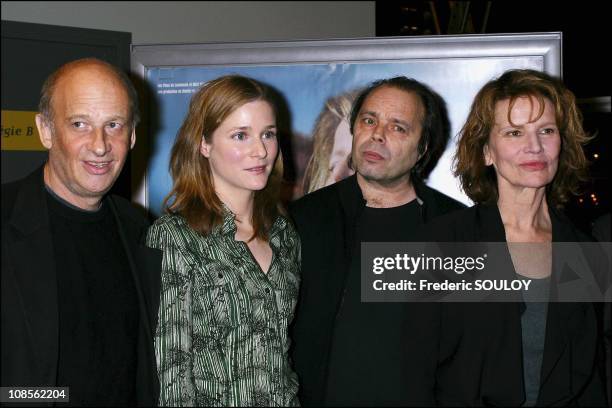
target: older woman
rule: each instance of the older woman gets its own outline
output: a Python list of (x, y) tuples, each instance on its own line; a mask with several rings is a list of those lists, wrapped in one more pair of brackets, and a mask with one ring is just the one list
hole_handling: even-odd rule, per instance
[(558, 79), (534, 70), (511, 70), (485, 85), (477, 94), (461, 134), (456, 157), (456, 172), (467, 195), (475, 202), (475, 206), (438, 219), (432, 228), (437, 231), (436, 239), (441, 241), (488, 242), (508, 242), (509, 253), (517, 275), (533, 280), (530, 293), (523, 293), (524, 303), (461, 304), (449, 309), (446, 327), (451, 334), (456, 327), (457, 343), (448, 342), (447, 359), (442, 355), (439, 375), (439, 400), (440, 404), (525, 406), (542, 405), (607, 405), (600, 369), (601, 358), (596, 306), (589, 303), (556, 303), (529, 301), (529, 295), (536, 293), (539, 300), (548, 298), (553, 270), (552, 242), (589, 240), (561, 212), (562, 207), (585, 177), (586, 159), (581, 146), (589, 139), (582, 127), (574, 96)]
[(161, 389), (160, 404), (170, 406), (282, 406), (297, 405), (297, 376), (290, 367), (288, 329), (297, 300), (299, 277), (299, 238), (280, 207), (279, 196), (282, 166), (278, 143), (275, 110), (266, 87), (252, 79), (235, 75), (221, 77), (205, 84), (192, 98), (187, 115), (172, 150), (170, 167), (174, 185), (165, 203), (167, 212), (148, 230), (147, 245), (163, 251), (160, 305), (155, 345)]

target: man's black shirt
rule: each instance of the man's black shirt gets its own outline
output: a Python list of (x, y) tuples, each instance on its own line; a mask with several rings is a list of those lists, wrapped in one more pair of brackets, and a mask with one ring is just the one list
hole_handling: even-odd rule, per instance
[(423, 222), (420, 206), (416, 199), (406, 204), (391, 208), (377, 208), (365, 207), (357, 221), (355, 236), (359, 238), (353, 244), (351, 267), (347, 279), (344, 296), (337, 316), (331, 349), (325, 404), (331, 406), (384, 405), (401, 405), (407, 401), (397, 397), (402, 394), (402, 383), (408, 380), (404, 374), (405, 368), (403, 364), (406, 347), (410, 344), (405, 337), (405, 324), (402, 320), (405, 313), (405, 305), (401, 303), (378, 303), (361, 301), (361, 285), (360, 254), (361, 242), (407, 242), (420, 240)]
[(97, 211), (91, 212), (81, 210), (71, 206), (47, 190), (47, 201), (50, 212), (50, 222), (57, 265), (59, 332), (59, 353), (57, 385), (69, 387), (70, 405), (89, 405), (112, 406), (135, 404), (136, 348), (139, 318), (137, 297), (127, 258), (120, 239), (114, 217), (106, 204)]

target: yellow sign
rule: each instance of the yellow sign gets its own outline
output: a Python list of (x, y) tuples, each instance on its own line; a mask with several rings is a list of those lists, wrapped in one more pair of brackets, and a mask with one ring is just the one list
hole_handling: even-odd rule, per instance
[(38, 131), (35, 122), (35, 115), (39, 112), (33, 111), (17, 111), (1, 110), (1, 151), (43, 151), (47, 150), (40, 142)]

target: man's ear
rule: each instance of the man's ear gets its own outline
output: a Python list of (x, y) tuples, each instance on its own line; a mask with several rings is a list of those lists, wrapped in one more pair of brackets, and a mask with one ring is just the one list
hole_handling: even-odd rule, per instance
[(41, 143), (45, 148), (50, 149), (53, 143), (53, 131), (51, 128), (51, 124), (47, 123), (42, 114), (36, 114), (35, 119), (36, 125), (38, 130), (39, 136)]
[(209, 158), (210, 156), (210, 151), (211, 145), (208, 143), (207, 142), (204, 136), (202, 136), (201, 141), (200, 148), (200, 152), (204, 157)]
[(132, 130), (131, 136), (130, 139), (130, 149), (133, 149), (135, 145), (136, 141), (135, 125)]

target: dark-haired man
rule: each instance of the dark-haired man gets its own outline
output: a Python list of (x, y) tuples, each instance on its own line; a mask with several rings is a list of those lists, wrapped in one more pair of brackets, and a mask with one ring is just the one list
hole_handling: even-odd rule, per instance
[(357, 97), (351, 113), (350, 127), (353, 138), (351, 160), (355, 175), (306, 196), (294, 203), (290, 209), (302, 241), (302, 283), (293, 332), (295, 369), (300, 379), (300, 397), (303, 405), (382, 406), (435, 405), (434, 389), (439, 309), (438, 305), (393, 303), (361, 303), (360, 282), (360, 242), (400, 242), (425, 240), (421, 227), (432, 217), (463, 207), (460, 203), (424, 185), (422, 180), (443, 152), (449, 135), (448, 121), (443, 100), (425, 85), (403, 76), (374, 82)]
[(107, 194), (121, 172), (129, 151), (134, 145), (138, 111), (136, 92), (127, 76), (114, 66), (96, 59), (83, 59), (66, 64), (53, 73), (43, 85), (36, 123), (42, 144), (50, 151), (46, 164), (24, 179), (2, 186), (1, 386), (10, 387), (69, 387), (70, 405), (103, 405), (108, 406), (155, 405), (159, 394), (153, 347), (153, 332), (157, 315), (161, 254), (140, 244), (140, 239), (147, 226), (146, 219), (125, 200)]

